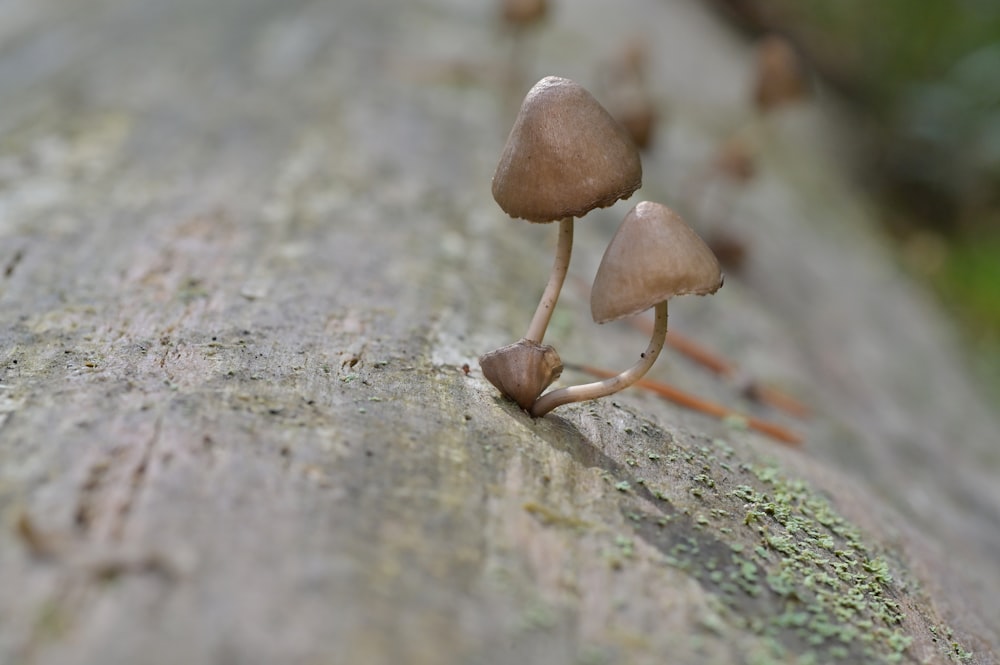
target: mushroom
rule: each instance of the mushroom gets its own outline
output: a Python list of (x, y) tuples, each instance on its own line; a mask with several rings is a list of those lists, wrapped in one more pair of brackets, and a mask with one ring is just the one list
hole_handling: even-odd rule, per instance
[(649, 60), (649, 47), (644, 37), (637, 35), (631, 37), (618, 54), (604, 64), (602, 78), (609, 102), (608, 107), (613, 116), (624, 127), (639, 150), (644, 151), (652, 145), (656, 128), (661, 115), (656, 101), (651, 93), (646, 74)]
[(504, 21), (516, 29), (523, 29), (543, 20), (548, 12), (548, 0), (501, 0), (501, 15)]
[(519, 341), (483, 355), (479, 360), (485, 376), (495, 386), (527, 410), (563, 368), (554, 349), (541, 343), (567, 273), (572, 251), (573, 219), (632, 195), (641, 185), (642, 173), (639, 153), (625, 131), (588, 91), (569, 79), (549, 76), (536, 83), (526, 95), (508, 138), (492, 181), (494, 199), (509, 216), (537, 223), (559, 222), (558, 245), (549, 280), (524, 337)]
[(500, 0), (499, 15), (509, 39), (509, 52), (508, 63), (504, 74), (505, 91), (504, 98), (515, 103), (524, 82), (525, 74), (534, 58), (537, 41), (528, 41), (529, 33), (544, 24), (550, 9), (548, 0)]
[(761, 113), (766, 113), (778, 107), (800, 101), (808, 97), (808, 86), (801, 59), (789, 41), (779, 35), (766, 35), (759, 43), (756, 50), (756, 70), (753, 94), (754, 105)]
[(629, 211), (605, 252), (596, 276), (591, 294), (591, 310), (595, 322), (602, 323), (633, 315), (655, 306), (655, 325), (648, 347), (634, 366), (613, 377), (602, 381), (558, 389), (541, 396), (530, 409), (531, 416), (540, 417), (561, 405), (607, 396), (628, 387), (642, 377), (654, 363), (662, 350), (667, 330), (667, 300), (673, 296), (689, 294), (704, 295), (714, 293), (722, 286), (723, 276), (717, 259), (702, 239), (674, 212), (663, 204), (642, 201)]
[(629, 134), (636, 146), (641, 150), (646, 150), (652, 146), (657, 125), (660, 115), (652, 98), (646, 89), (635, 86), (628, 87), (622, 86), (615, 99), (615, 116)]

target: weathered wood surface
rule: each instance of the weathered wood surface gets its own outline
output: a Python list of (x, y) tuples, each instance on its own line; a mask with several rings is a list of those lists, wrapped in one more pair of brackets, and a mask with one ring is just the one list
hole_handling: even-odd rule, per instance
[[(497, 29), (490, 3), (432, 2), (5, 0), (0, 12), (0, 663), (185, 663), (864, 662), (996, 662), (1000, 608), (1000, 488), (995, 416), (969, 381), (943, 317), (892, 267), (865, 210), (811, 131), (832, 126), (816, 109), (786, 114), (756, 127), (762, 173), (733, 202), (728, 227), (751, 242), (747, 268), (713, 298), (679, 301), (671, 324), (728, 354), (755, 376), (798, 393), (818, 410), (811, 422), (782, 421), (808, 439), (801, 452), (635, 392), (532, 420), (498, 398), (474, 365), (477, 354), (517, 338), (548, 272), (550, 229), (508, 221), (491, 201), (488, 181), (520, 92), (541, 74), (558, 73), (595, 87), (598, 64), (636, 32), (651, 37), (653, 87), (671, 109), (671, 123), (645, 162), (645, 197), (697, 212), (683, 197), (690, 177), (745, 114), (748, 49), (693, 2), (561, 3), (548, 28), (532, 37), (523, 85), (513, 99), (502, 79), (510, 40)], [(584, 297), (569, 290), (548, 338), (566, 358), (624, 367), (646, 342), (628, 326), (593, 326)], [(689, 362), (668, 354), (655, 374), (692, 392), (780, 421)], [(588, 279), (626, 204), (579, 222), (573, 273)]]

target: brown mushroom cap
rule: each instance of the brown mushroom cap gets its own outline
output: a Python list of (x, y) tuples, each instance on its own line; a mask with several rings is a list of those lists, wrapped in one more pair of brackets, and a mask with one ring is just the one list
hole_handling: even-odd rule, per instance
[(605, 252), (596, 275), (591, 295), (592, 316), (596, 322), (603, 323), (639, 313), (674, 296), (689, 294), (704, 295), (713, 293), (722, 286), (723, 278), (718, 260), (707, 245), (674, 211), (659, 203), (642, 201), (629, 211)]
[(549, 76), (540, 81), (527, 93), (509, 136), (493, 178), (492, 190), (495, 200), (508, 215), (534, 222), (549, 222), (569, 217), (581, 217), (592, 209), (606, 207), (623, 198), (627, 198), (641, 186), (642, 173), (639, 153), (626, 132), (588, 91), (571, 80)]

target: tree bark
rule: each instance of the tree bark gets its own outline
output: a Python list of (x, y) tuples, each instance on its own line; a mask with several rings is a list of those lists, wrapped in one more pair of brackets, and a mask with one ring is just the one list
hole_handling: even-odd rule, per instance
[[(683, 185), (744, 112), (744, 47), (696, 3), (632, 0), (611, 11), (599, 1), (563, 6), (533, 38), (538, 57), (528, 73), (507, 69), (508, 44), (492, 9), (477, 3), (80, 0), (8, 4), (0, 34), (0, 510), (0, 663), (262, 663), (789, 662), (996, 661), (1000, 607), (996, 420), (968, 377), (942, 316), (891, 266), (861, 201), (802, 129), (836, 126), (820, 109), (807, 109), (765, 122), (755, 139), (764, 173), (736, 196), (733, 217), (713, 222), (749, 240), (749, 263), (715, 297), (672, 303), (672, 326), (724, 351), (752, 374), (804, 396), (818, 412), (809, 422), (782, 418), (667, 350), (655, 371), (662, 380), (796, 429), (807, 438), (804, 450), (789, 450), (740, 426), (682, 410), (635, 389), (609, 400), (568, 406), (535, 421), (499, 396), (478, 372), (477, 355), (518, 338), (546, 281), (553, 229), (506, 219), (489, 197), (489, 177), (522, 92), (542, 74), (570, 75), (598, 92), (599, 57), (646, 25), (663, 31), (651, 47), (651, 84), (670, 98), (673, 119), (646, 160), (646, 188), (632, 201), (578, 220), (572, 275), (587, 280), (627, 206), (648, 197), (699, 217)], [(626, 326), (594, 326), (582, 292), (566, 289), (546, 337), (566, 359), (627, 367), (644, 338)], [(677, 53), (695, 53), (706, 70), (692, 74)]]

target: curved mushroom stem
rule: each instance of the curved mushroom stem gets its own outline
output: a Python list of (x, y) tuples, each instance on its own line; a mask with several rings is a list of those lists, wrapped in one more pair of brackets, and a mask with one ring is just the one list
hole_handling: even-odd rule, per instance
[(533, 405), (530, 412), (533, 417), (541, 417), (557, 407), (570, 403), (595, 399), (613, 394), (628, 387), (640, 379), (656, 361), (663, 347), (667, 330), (668, 313), (666, 300), (655, 305), (655, 324), (648, 347), (636, 364), (623, 372), (606, 380), (558, 389), (545, 394), (538, 398)]
[(559, 222), (559, 233), (556, 254), (549, 280), (526, 333), (523, 338), (536, 343), (541, 343), (552, 314), (558, 300), (561, 289), (567, 273), (571, 257), (574, 223), (573, 217), (566, 217)]

